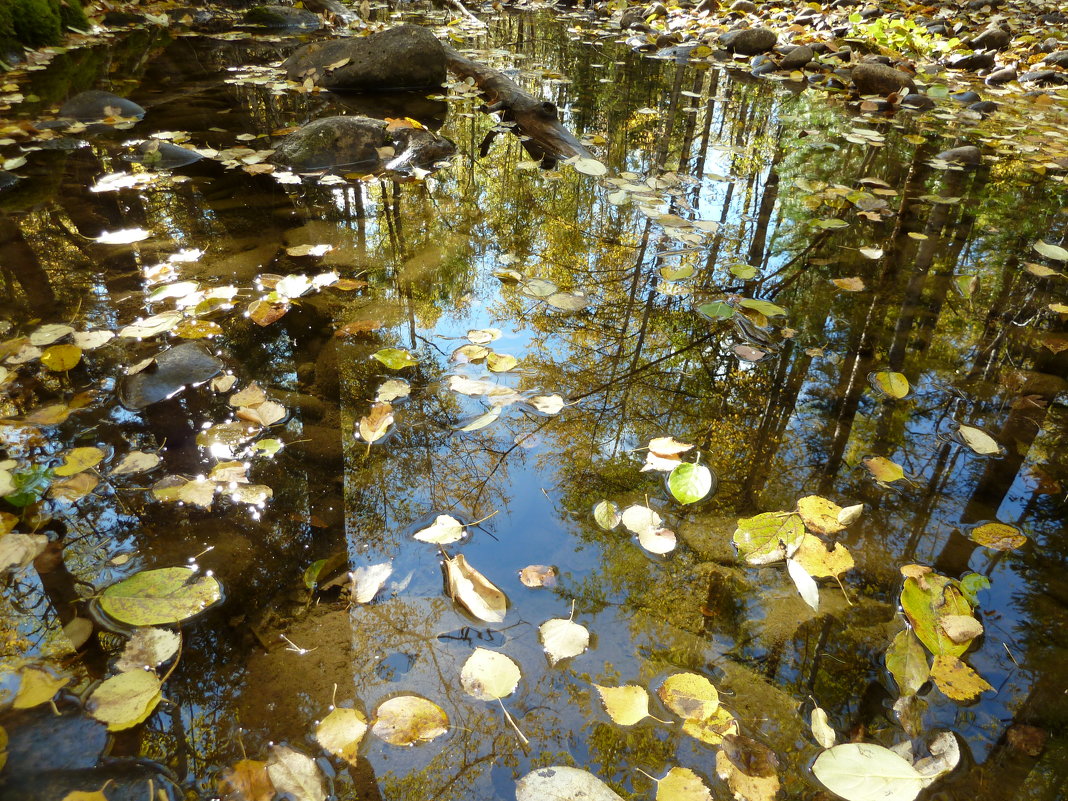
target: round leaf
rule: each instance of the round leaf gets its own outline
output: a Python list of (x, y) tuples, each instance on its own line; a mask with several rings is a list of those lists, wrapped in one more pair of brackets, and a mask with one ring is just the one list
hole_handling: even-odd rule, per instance
[(76, 366), (80, 361), (82, 356), (82, 349), (75, 345), (65, 344), (63, 345), (55, 345), (46, 349), (42, 354), (40, 358), (43, 365), (50, 370), (56, 372), (61, 372), (69, 370)]
[(648, 705), (649, 697), (645, 689), (637, 685), (626, 685), (618, 687), (609, 687), (593, 684), (600, 696), (605, 709), (608, 714), (615, 723), (625, 726), (633, 725), (649, 715)]
[(715, 478), (711, 471), (703, 465), (690, 463), (682, 463), (673, 469), (668, 477), (668, 487), (673, 497), (682, 504), (690, 504), (702, 500), (711, 493), (715, 485)]
[(987, 522), (974, 527), (968, 533), (969, 538), (976, 543), (995, 550), (1010, 550), (1023, 546), (1027, 541), (1027, 537), (1015, 526), (999, 522)]
[(657, 792), (655, 801), (713, 801), (713, 796), (699, 775), (690, 769), (681, 767), (674, 767), (657, 783)]
[(848, 801), (912, 801), (924, 786), (923, 777), (902, 757), (882, 746), (865, 743), (845, 743), (826, 750), (817, 757), (812, 769), (816, 777), (830, 790)]
[(171, 567), (140, 572), (104, 590), (99, 599), (100, 607), (115, 620), (134, 626), (147, 626), (176, 623), (198, 614), (219, 601), (222, 596), (221, 586), (216, 579), (187, 567)]
[(379, 361), (387, 367), (391, 369), (397, 370), (418, 364), (418, 360), (407, 350), (395, 348), (384, 348), (372, 354), (373, 358)]
[(404, 695), (389, 699), (381, 704), (376, 711), (372, 731), (379, 738), (392, 745), (407, 746), (431, 741), (447, 732), (449, 722), (447, 714), (440, 706), (422, 697), (411, 695)]
[(161, 699), (161, 683), (156, 674), (148, 671), (137, 670), (121, 673), (108, 679), (98, 686), (89, 698), (87, 707), (91, 715), (107, 725), (109, 731), (117, 731), (127, 729), (147, 719)]
[(910, 386), (906, 377), (902, 373), (889, 371), (880, 371), (869, 374), (868, 379), (873, 388), (885, 396), (895, 399), (905, 398), (910, 392)]
[(595, 520), (600, 527), (606, 530), (611, 530), (618, 526), (622, 519), (617, 505), (611, 501), (603, 500), (595, 505), (593, 512)]
[(708, 719), (719, 709), (719, 699), (718, 692), (712, 683), (705, 677), (692, 673), (679, 673), (668, 677), (657, 691), (659, 697), (668, 708), (684, 719)]
[(565, 658), (576, 656), (584, 652), (589, 644), (590, 633), (586, 628), (570, 620), (559, 618), (544, 622), (539, 628), (539, 634), (545, 651), (553, 665)]
[(433, 524), (418, 531), (413, 535), (414, 539), (424, 542), (439, 544), (448, 544), (458, 541), (465, 535), (464, 524), (449, 515), (438, 515)]
[(348, 708), (335, 708), (318, 724), (315, 735), (318, 742), (329, 752), (351, 764), (357, 764), (359, 746), (368, 727), (366, 719), (359, 710)]
[(478, 700), (493, 701), (510, 695), (516, 688), (521, 677), (520, 669), (513, 660), (503, 654), (483, 648), (477, 648), (466, 661), (461, 671), (460, 680), (464, 691)]
[(71, 476), (93, 467), (103, 459), (105, 454), (99, 447), (80, 447), (71, 450), (64, 455), (64, 463), (54, 470), (54, 475), (61, 477)]

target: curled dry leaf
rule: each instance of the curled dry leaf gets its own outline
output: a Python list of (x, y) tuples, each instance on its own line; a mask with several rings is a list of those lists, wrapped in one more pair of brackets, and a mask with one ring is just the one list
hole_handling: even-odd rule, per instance
[(965, 643), (983, 634), (984, 629), (981, 623), (971, 615), (943, 615), (938, 618), (938, 623), (949, 638), (955, 643)]
[(375, 713), (372, 731), (377, 737), (392, 745), (407, 746), (429, 742), (447, 732), (449, 723), (448, 716), (440, 706), (422, 697), (411, 695), (403, 695), (389, 699), (381, 704)]
[(468, 564), (463, 554), (459, 554), (454, 558), (445, 557), (444, 564), (448, 594), (458, 603), (478, 618), (487, 622), (499, 622), (504, 619), (507, 607), (507, 596), (478, 571)]
[(381, 589), (385, 582), (392, 573), (392, 560), (382, 563), (358, 567), (350, 573), (351, 585), (351, 597), (357, 603), (365, 604), (370, 602)]
[(557, 582), (557, 572), (555, 568), (551, 566), (541, 565), (529, 565), (518, 572), (520, 580), (525, 586), (533, 588), (539, 588), (544, 587), (549, 588), (555, 586)]
[(690, 450), (695, 446), (680, 442), (671, 437), (658, 437), (649, 441), (648, 448), (650, 452), (662, 457), (677, 456)]
[(369, 444), (381, 439), (388, 432), (394, 421), (393, 408), (389, 403), (377, 402), (372, 405), (369, 415), (360, 418), (358, 425), (358, 432), (361, 438)]
[(818, 586), (812, 577), (797, 560), (791, 558), (786, 560), (788, 572), (802, 598), (814, 611), (818, 611), (819, 605), (819, 595)]
[(265, 401), (254, 406), (241, 407), (237, 411), (236, 415), (239, 419), (265, 427), (281, 421), (286, 417), (287, 411), (284, 406), (273, 401)]
[(813, 735), (817, 742), (824, 748), (829, 748), (833, 747), (836, 741), (836, 733), (829, 723), (826, 711), (817, 706), (812, 709), (810, 720), (810, 727)]
[(177, 652), (181, 642), (180, 634), (164, 629), (152, 627), (141, 627), (136, 630), (127, 643), (116, 665), (116, 669), (121, 672), (136, 670), (153, 669), (170, 659)]

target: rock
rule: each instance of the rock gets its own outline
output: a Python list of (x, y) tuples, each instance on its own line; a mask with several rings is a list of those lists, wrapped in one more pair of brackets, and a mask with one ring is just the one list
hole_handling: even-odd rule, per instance
[(789, 50), (783, 57), (779, 64), (779, 68), (785, 70), (793, 70), (802, 69), (812, 61), (814, 54), (812, 48), (806, 45), (797, 45)]
[(657, 2), (650, 5), (646, 8), (646, 18), (652, 17), (655, 18), (664, 18), (668, 16), (668, 9), (661, 2)]
[(975, 91), (970, 90), (962, 92), (950, 94), (951, 99), (961, 103), (974, 103), (980, 101), (981, 97)]
[(402, 25), (365, 37), (339, 39), (309, 44), (297, 50), (284, 64), (289, 80), (303, 81), (311, 77), (313, 84), (329, 89), (362, 91), (439, 87), (446, 79), (446, 56), (443, 46), (429, 30), (413, 25)]
[(992, 52), (984, 52), (967, 55), (956, 56), (948, 60), (948, 68), (958, 70), (969, 70), (974, 71), (982, 69), (992, 69), (995, 65), (996, 61), (995, 56)]
[(758, 7), (756, 3), (751, 0), (735, 0), (728, 9), (731, 11), (746, 13), (754, 13), (758, 11)]
[(735, 31), (729, 31), (721, 36), (719, 41), (729, 51), (743, 55), (756, 55), (767, 52), (773, 49), (777, 41), (777, 35), (771, 30), (764, 28), (749, 28)]
[(862, 95), (874, 95), (885, 96), (906, 89), (913, 90), (915, 86), (912, 77), (907, 73), (882, 64), (863, 62), (853, 68), (851, 75), (856, 91)]
[(910, 109), (919, 110), (927, 110), (935, 107), (935, 103), (933, 99), (923, 94), (911, 93), (905, 96), (901, 101), (902, 106)]
[(643, 7), (637, 6), (631, 7), (624, 10), (620, 19), (620, 27), (624, 30), (645, 27), (645, 12)]
[(966, 165), (977, 165), (981, 162), (981, 157), (979, 148), (975, 146), (961, 146), (944, 151), (936, 155), (934, 158), (942, 161)]
[(190, 149), (171, 143), (153, 139), (142, 143), (138, 148), (139, 154), (134, 160), (152, 169), (162, 170), (179, 168), (197, 162), (204, 157), (200, 154)]
[(1043, 64), (1056, 67), (1068, 68), (1068, 50), (1061, 50), (1047, 55), (1042, 61)]
[(198, 343), (186, 342), (168, 349), (156, 355), (154, 363), (140, 372), (123, 378), (118, 392), (120, 401), (128, 409), (139, 410), (173, 395), (188, 386), (206, 381), (221, 372), (223, 363), (210, 354)]
[(719, 6), (718, 0), (701, 0), (701, 2), (696, 6), (694, 10), (696, 14), (707, 14), (712, 13), (718, 10)]
[(978, 101), (967, 106), (968, 110), (980, 113), (985, 116), (994, 112), (998, 109), (999, 105), (993, 101)]
[(59, 109), (59, 116), (84, 122), (101, 120), (110, 117), (130, 117), (142, 119), (146, 112), (144, 108), (133, 102), (103, 90), (90, 90), (78, 94), (67, 100)]
[(1030, 71), (1019, 76), (1018, 80), (1022, 83), (1028, 82), (1043, 85), (1062, 85), (1068, 82), (1068, 76), (1053, 70), (1039, 70), (1037, 71)]
[(317, 30), (321, 25), (321, 21), (317, 15), (307, 10), (278, 5), (261, 5), (249, 9), (244, 15), (243, 20), (246, 24), (260, 27), (284, 29), (294, 28), (305, 30)]
[(1012, 37), (1010, 32), (1004, 29), (993, 27), (985, 30), (974, 38), (967, 42), (968, 47), (973, 50), (1002, 50), (1008, 47)]
[(1, 191), (15, 185), (20, 179), (20, 177), (10, 172), (4, 170), (0, 170), (0, 191)]
[(774, 72), (779, 69), (776, 63), (767, 55), (761, 55), (755, 57), (751, 62), (750, 66), (752, 75), (758, 76)]
[(276, 149), (275, 158), (278, 162), (299, 170), (314, 170), (339, 168), (363, 170), (371, 172), (383, 167), (383, 157), (378, 148), (393, 147), (384, 168), (398, 170), (413, 165), (424, 167), (455, 153), (455, 147), (450, 141), (421, 128), (408, 127), (389, 132), (384, 121), (365, 117), (337, 116), (316, 120), (285, 137)]
[(1005, 67), (989, 74), (984, 81), (989, 85), (999, 85), (1011, 82), (1017, 78), (1017, 73), (1015, 69), (1011, 67)]

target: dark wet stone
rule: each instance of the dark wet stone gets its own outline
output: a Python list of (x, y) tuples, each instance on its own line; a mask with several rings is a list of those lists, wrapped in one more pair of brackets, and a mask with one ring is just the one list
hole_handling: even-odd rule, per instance
[(168, 397), (188, 386), (206, 381), (221, 372), (224, 364), (209, 353), (198, 343), (186, 342), (165, 350), (156, 356), (154, 363), (144, 370), (122, 380), (119, 391), (119, 398), (123, 405), (131, 409), (142, 409)]
[(245, 14), (243, 20), (246, 24), (269, 28), (315, 30), (321, 26), (320, 18), (315, 14), (307, 10), (278, 5), (264, 5), (251, 8)]
[(995, 112), (999, 106), (995, 101), (980, 101), (970, 104), (967, 108), (972, 111), (985, 115)]
[(1018, 74), (1014, 68), (1010, 67), (1005, 67), (991, 73), (986, 77), (985, 82), (989, 85), (1001, 85), (1016, 80)]
[(1001, 6), (1003, 0), (970, 0), (967, 5), (968, 10), (981, 10), (985, 8), (995, 9)]
[(1052, 12), (1054, 13), (1045, 14), (1039, 17), (1039, 21), (1044, 24), (1051, 25), (1058, 25), (1068, 23), (1068, 15), (1061, 12)]
[(751, 0), (736, 0), (730, 5), (729, 10), (744, 13), (753, 13), (757, 12), (759, 8), (757, 4)]
[(9, 782), (3, 788), (3, 801), (60, 801), (75, 792), (94, 793), (105, 787), (105, 797), (110, 801), (144, 801), (149, 798), (175, 801), (182, 797), (180, 790), (161, 768), (146, 762), (123, 760), (90, 769), (67, 771), (46, 772), (20, 782)]
[(20, 180), (20, 177), (8, 171), (0, 170), (0, 191), (8, 188), (12, 186)]
[(943, 23), (938, 22), (926, 27), (927, 31), (929, 34), (946, 35), (948, 31), (947, 26)]
[(638, 6), (628, 8), (623, 11), (620, 21), (620, 27), (625, 30), (635, 28), (645, 27), (645, 11), (643, 7)]
[(142, 143), (138, 148), (139, 155), (135, 157), (136, 161), (150, 168), (162, 170), (179, 168), (199, 161), (204, 157), (200, 154), (187, 148), (172, 143), (155, 140), (151, 140)]
[(1009, 46), (1012, 37), (1009, 31), (999, 28), (988, 28), (967, 43), (970, 49), (975, 50), (1002, 50)]
[(975, 146), (961, 146), (944, 151), (936, 155), (935, 158), (947, 162), (968, 165), (977, 165), (981, 162), (981, 157), (979, 148)]
[(760, 76), (778, 71), (779, 67), (767, 56), (758, 57), (759, 60), (754, 60), (755, 63), (751, 64), (751, 73), (755, 76)]
[[(93, 767), (103, 753), (108, 737), (106, 726), (84, 715), (69, 712), (56, 716), (48, 706), (42, 706), (4, 716), (2, 723), (8, 734), (7, 759), (4, 775), (9, 780), (23, 777), (31, 779), (41, 773), (51, 771), (68, 771)], [(0, 796), (7, 797), (0, 789)]]
[(103, 90), (90, 90), (78, 94), (67, 100), (59, 110), (59, 116), (85, 122), (105, 119), (109, 117), (133, 117), (139, 119), (143, 118), (146, 112), (144, 108), (133, 102)]
[(990, 69), (994, 67), (996, 62), (995, 55), (991, 52), (985, 52), (957, 56), (949, 59), (948, 64), (949, 68), (959, 70), (971, 70)]
[(672, 47), (680, 42), (677, 34), (660, 33), (657, 37), (655, 42), (657, 49), (662, 49)]
[(1028, 82), (1043, 85), (1062, 85), (1068, 83), (1068, 76), (1053, 70), (1039, 70), (1027, 72), (1019, 76), (1018, 80), (1022, 83)]
[(1058, 67), (1068, 68), (1068, 50), (1062, 50), (1046, 56), (1042, 61), (1043, 64)]
[(771, 30), (764, 28), (749, 28), (735, 31), (728, 31), (719, 38), (720, 44), (730, 51), (742, 55), (756, 55), (767, 52), (773, 49), (777, 41), (777, 35)]
[(275, 159), (294, 168), (307, 170), (346, 167), (366, 167), (379, 163), (378, 149), (387, 143), (386, 123), (380, 120), (363, 117), (338, 116), (316, 120), (285, 137), (276, 149)]
[(142, 24), (146, 19), (144, 15), (125, 11), (108, 11), (101, 19), (103, 26), (111, 28)]
[(905, 89), (914, 90), (914, 83), (912, 77), (904, 72), (882, 64), (865, 62), (854, 67), (851, 76), (857, 92), (862, 95), (876, 95), (885, 96)]
[(694, 9), (696, 14), (705, 14), (715, 12), (719, 7), (718, 0), (702, 0)]
[(957, 102), (966, 103), (975, 103), (982, 99), (980, 97), (975, 91), (968, 90), (963, 92), (951, 94), (950, 97)]
[(812, 48), (806, 45), (797, 45), (789, 50), (782, 58), (779, 65), (781, 69), (788, 70), (802, 69), (811, 62), (814, 56)]
[(933, 99), (925, 95), (916, 93), (910, 93), (903, 98), (901, 102), (902, 106), (910, 109), (919, 110), (927, 110), (935, 107), (936, 105)]
[[(429, 30), (413, 25), (402, 25), (367, 37), (351, 38), (312, 43), (297, 50), (284, 64), (289, 79), (303, 81), (310, 77), (314, 84), (330, 89), (345, 90), (376, 90), (439, 87), (446, 79), (446, 56), (442, 45)], [(341, 67), (329, 68), (347, 59)]]
[(649, 5), (646, 9), (646, 18), (652, 17), (655, 18), (664, 18), (668, 16), (668, 9), (660, 2)]

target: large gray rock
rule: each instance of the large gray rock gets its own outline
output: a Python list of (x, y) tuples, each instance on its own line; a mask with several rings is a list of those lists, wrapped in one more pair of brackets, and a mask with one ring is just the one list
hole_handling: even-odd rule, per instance
[(735, 31), (729, 31), (720, 37), (720, 43), (729, 51), (743, 55), (756, 55), (767, 52), (773, 49), (777, 42), (777, 35), (771, 30), (764, 28), (749, 28)]
[(779, 64), (779, 68), (785, 70), (795, 70), (802, 69), (811, 62), (814, 57), (814, 52), (812, 48), (806, 45), (797, 45), (788, 51), (783, 57)]
[(966, 145), (943, 151), (936, 155), (935, 158), (942, 161), (966, 165), (978, 165), (981, 161), (981, 152), (977, 146)]
[(186, 342), (163, 351), (156, 355), (154, 363), (141, 371), (125, 377), (119, 386), (119, 399), (125, 407), (138, 410), (171, 396), (188, 386), (206, 381), (221, 372), (223, 364), (197, 343)]
[(59, 113), (61, 117), (87, 122), (101, 120), (111, 117), (131, 117), (139, 119), (143, 118), (146, 112), (144, 108), (133, 102), (103, 90), (89, 90), (78, 94), (69, 99), (61, 106)]
[(328, 89), (363, 91), (423, 88), (440, 86), (446, 78), (446, 54), (441, 44), (429, 30), (413, 25), (404, 25), (369, 36), (339, 39), (309, 44), (297, 50), (285, 63), (288, 79), (302, 82), (310, 78), (314, 84)]
[(245, 14), (243, 20), (246, 24), (269, 28), (286, 29), (317, 30), (321, 25), (321, 21), (317, 15), (308, 10), (278, 5), (261, 5), (249, 9)]
[(1068, 68), (1068, 50), (1063, 50), (1052, 53), (1044, 58), (1041, 63), (1052, 66)]
[(913, 90), (915, 86), (912, 77), (904, 72), (882, 64), (864, 62), (853, 68), (851, 75), (856, 91), (862, 95), (874, 95), (885, 96), (904, 89)]
[[(429, 167), (436, 161), (451, 155), (456, 151), (453, 143), (423, 128), (407, 127), (389, 131), (384, 121), (358, 116), (338, 116), (319, 119), (288, 135), (276, 148), (275, 160), (299, 170), (344, 169), (371, 172), (381, 169), (403, 170), (411, 166)], [(384, 158), (379, 149), (389, 146), (394, 151)]]
[(967, 43), (970, 49), (975, 50), (1002, 50), (1008, 47), (1012, 39), (1012, 35), (1008, 30), (996, 27), (992, 27), (983, 31)]

